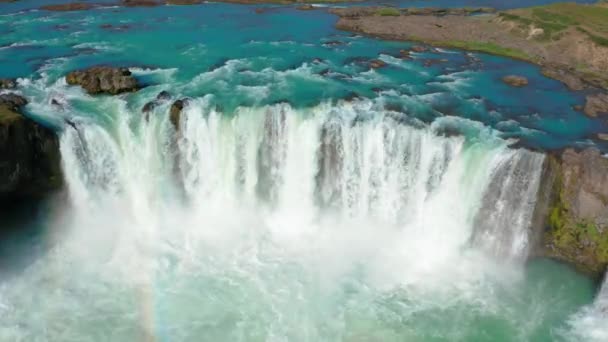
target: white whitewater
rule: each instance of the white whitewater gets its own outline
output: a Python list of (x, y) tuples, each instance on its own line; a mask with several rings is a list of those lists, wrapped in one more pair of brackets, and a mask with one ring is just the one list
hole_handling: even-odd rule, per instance
[[(121, 100), (108, 100), (104, 107), (110, 112), (104, 120), (80, 119), (75, 128), (67, 127), (60, 141), (72, 208), (61, 232), (61, 242), (46, 256), (5, 288), (0, 297), (0, 313), (4, 314), (0, 336), (9, 340), (35, 340), (35, 336), (49, 336), (51, 340), (78, 341), (89, 320), (105, 340), (188, 340), (201, 334), (215, 340), (322, 341), (355, 340), (353, 324), (366, 325), (348, 314), (351, 292), (366, 294), (399, 289), (413, 294), (412, 312), (464, 300), (493, 307), (479, 296), (486, 272), (505, 255), (520, 260), (527, 254), (527, 232), (544, 156), (529, 151), (512, 149), (482, 126), (471, 139), (437, 134), (446, 126), (472, 123), (453, 118), (444, 118), (425, 128), (403, 125), (397, 113), (379, 111), (369, 100), (297, 110), (286, 104), (254, 108), (239, 108), (232, 116), (217, 112), (206, 98), (193, 100), (184, 111), (178, 134), (169, 123), (166, 106), (158, 107), (146, 122), (140, 113), (132, 113)], [(32, 317), (15, 307), (33, 307), (33, 299), (13, 295), (37, 283), (45, 298)], [(47, 317), (63, 317), (69, 310), (82, 325), (59, 320), (49, 322)]]
[(599, 342), (608, 341), (608, 269), (607, 274), (595, 299), (594, 303), (588, 306), (573, 316), (569, 323), (571, 330), (565, 333), (566, 339), (573, 341), (580, 341)]

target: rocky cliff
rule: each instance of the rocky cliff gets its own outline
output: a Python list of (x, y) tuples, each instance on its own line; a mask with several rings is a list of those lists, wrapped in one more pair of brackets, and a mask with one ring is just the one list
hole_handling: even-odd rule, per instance
[(601, 274), (608, 265), (608, 159), (604, 158), (597, 149), (589, 149), (579, 152), (572, 149), (568, 149), (559, 154), (550, 155), (545, 164), (543, 184), (540, 191), (537, 210), (542, 219), (535, 222), (535, 226), (546, 228), (539, 234), (541, 255), (552, 257), (572, 264), (584, 272), (596, 275)]
[(63, 182), (60, 161), (59, 141), (54, 131), (39, 124), (21, 114), (21, 109), (27, 102), (24, 98), (13, 94), (0, 95), (0, 200), (10, 200), (18, 198), (42, 196), (53, 190), (60, 188)]

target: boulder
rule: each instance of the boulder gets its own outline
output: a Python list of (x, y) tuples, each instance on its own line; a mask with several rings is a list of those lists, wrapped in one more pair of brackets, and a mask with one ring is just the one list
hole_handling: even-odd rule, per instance
[(179, 130), (181, 118), (181, 114), (183, 109), (188, 103), (188, 99), (184, 98), (174, 102), (171, 106), (170, 111), (170, 120), (172, 124), (176, 130)]
[(410, 51), (405, 49), (401, 49), (399, 52), (400, 58), (403, 59), (411, 59)]
[(54, 131), (43, 126), (24, 116), (20, 111), (27, 101), (18, 95), (5, 94), (0, 96), (0, 200), (10, 201), (21, 198), (38, 197), (43, 196), (54, 190), (59, 189), (63, 183), (60, 159), (59, 140)]
[(171, 99), (171, 94), (169, 92), (165, 91), (162, 91), (157, 95), (156, 99), (162, 101), (167, 101)]
[(509, 75), (502, 78), (502, 81), (507, 84), (514, 87), (523, 87), (529, 84), (528, 79), (522, 76), (513, 75)]
[(369, 63), (370, 68), (371, 68), (375, 69), (384, 67), (387, 65), (384, 61), (377, 59), (372, 59), (374, 60), (370, 60)]
[[(549, 187), (552, 194), (546, 211), (544, 224), (537, 228), (543, 232), (542, 245), (543, 255), (555, 258), (572, 264), (582, 271), (595, 275), (601, 274), (608, 265), (608, 161), (597, 149), (588, 149), (578, 152), (572, 149), (568, 149), (557, 155), (550, 155), (547, 159), (543, 183), (546, 184), (544, 191)], [(536, 206), (542, 205), (539, 200)]]
[(596, 117), (601, 114), (608, 114), (608, 93), (598, 93), (600, 94), (588, 95), (586, 98), (586, 102), (584, 108), (584, 113), (591, 117)]
[(71, 72), (66, 77), (67, 83), (71, 85), (79, 85), (90, 94), (102, 94), (100, 93), (115, 94), (136, 91), (139, 87), (135, 78), (127, 68), (119, 68), (103, 66), (99, 66)]
[(156, 96), (155, 100), (148, 102), (142, 107), (142, 111), (143, 113), (147, 113), (151, 112), (154, 108), (163, 102), (167, 101), (171, 99), (171, 94), (166, 91), (162, 91)]
[(0, 79), (0, 89), (12, 89), (16, 87), (16, 83), (14, 79)]
[(430, 51), (428, 50), (430, 49), (424, 46), (416, 45), (412, 47), (411, 46), (411, 51), (419, 53)]

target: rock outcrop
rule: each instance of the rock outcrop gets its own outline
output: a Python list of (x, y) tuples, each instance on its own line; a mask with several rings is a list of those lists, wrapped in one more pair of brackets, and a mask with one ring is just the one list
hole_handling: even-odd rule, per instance
[(130, 71), (126, 68), (119, 68), (103, 66), (99, 66), (71, 72), (66, 76), (67, 83), (71, 85), (79, 85), (90, 94), (98, 94), (105, 93), (114, 95), (126, 92), (132, 92), (139, 89), (137, 81), (132, 75)]
[(536, 207), (544, 212), (544, 223), (535, 222), (537, 227), (547, 227), (542, 233), (541, 242), (541, 255), (550, 257), (570, 263), (585, 272), (596, 275), (601, 274), (608, 265), (608, 159), (604, 158), (597, 149), (589, 149), (579, 152), (572, 149), (568, 149), (558, 155), (551, 155), (547, 158), (540, 195), (550, 193), (550, 196), (540, 196)]
[(60, 160), (59, 140), (54, 131), (39, 124), (21, 114), (20, 110), (27, 102), (24, 98), (13, 94), (0, 95), (0, 200), (12, 200), (18, 198), (35, 197), (42, 196), (61, 187), (63, 183)]
[(586, 98), (586, 103), (584, 109), (585, 114), (592, 117), (596, 117), (601, 114), (608, 114), (608, 93), (597, 93), (599, 94), (589, 95)]
[(513, 75), (509, 75), (502, 78), (503, 82), (511, 86), (516, 87), (522, 87), (528, 85), (528, 79), (522, 76)]
[(161, 91), (154, 100), (146, 103), (142, 108), (142, 112), (144, 113), (148, 113), (155, 109), (158, 105), (162, 104), (162, 103), (171, 99), (171, 95), (169, 92), (165, 91)]
[(11, 79), (0, 79), (0, 89), (10, 89), (15, 88), (16, 84), (15, 80)]
[(188, 103), (188, 99), (184, 98), (176, 101), (173, 103), (170, 109), (170, 120), (172, 124), (176, 130), (179, 130), (181, 118), (181, 114), (183, 109)]

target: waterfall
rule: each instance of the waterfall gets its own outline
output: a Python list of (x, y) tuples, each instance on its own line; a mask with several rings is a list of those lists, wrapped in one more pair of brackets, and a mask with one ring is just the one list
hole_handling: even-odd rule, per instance
[[(369, 100), (321, 104), (311, 108), (295, 108), (287, 104), (237, 108), (233, 113), (222, 113), (206, 98), (192, 99), (182, 112), (178, 132), (170, 122), (167, 106), (158, 106), (146, 118), (120, 98), (89, 99), (104, 102), (103, 112), (88, 116), (73, 110), (73, 123), (61, 133), (62, 160), (71, 203), (56, 247), (0, 290), (1, 335), (8, 340), (31, 340), (44, 335), (59, 340), (83, 340), (93, 326), (103, 339), (138, 340), (167, 336), (177, 340), (194, 340), (203, 336), (219, 340), (299, 340), (304, 330), (308, 340), (331, 341), (370, 337), (386, 321), (382, 317), (399, 305), (399, 319), (409, 320), (400, 336), (407, 338), (411, 328), (443, 318), (446, 311), (493, 312), (501, 305), (500, 288), (487, 279), (513, 274), (510, 263), (498, 268), (503, 255), (492, 253), (492, 243), (513, 254), (526, 252), (515, 247), (527, 239), (527, 224), (541, 169), (542, 155), (512, 148), (487, 128), (464, 119), (444, 117), (429, 125), (413, 124), (402, 114), (387, 111)], [(74, 324), (66, 311), (76, 314), (92, 324)], [(454, 127), (465, 127), (466, 136), (443, 133), (455, 131)], [(414, 339), (432, 336), (423, 329)], [(376, 340), (391, 340), (389, 330)], [(37, 314), (19, 308), (34, 306)], [(496, 217), (485, 213), (497, 207)], [(35, 289), (33, 296), (18, 295)], [(64, 317), (68, 320), (51, 320), (47, 317)]]
[[(96, 124), (80, 125), (80, 131), (67, 129), (62, 139), (62, 149), (69, 188), (76, 205), (109, 200), (123, 202), (128, 213), (153, 227), (157, 215), (167, 206), (179, 206), (179, 187), (183, 187), (190, 213), (229, 208), (262, 207), (279, 216), (297, 215), (304, 223), (312, 223), (329, 214), (347, 220), (367, 220), (394, 227), (418, 242), (407, 254), (412, 258), (432, 247), (433, 253), (446, 256), (455, 253), (467, 242), (499, 256), (525, 257), (527, 252), (527, 233), (538, 187), (543, 155), (529, 151), (508, 149), (503, 141), (489, 136), (475, 138), (478, 142), (467, 141), (464, 137), (440, 135), (442, 120), (428, 128), (417, 128), (403, 124), (396, 117), (374, 109), (368, 101), (323, 105), (310, 109), (297, 110), (285, 103), (257, 108), (240, 108), (232, 115), (221, 114), (204, 99), (192, 100), (183, 113), (177, 144), (172, 143), (174, 134), (162, 107), (147, 120), (134, 125), (128, 111), (122, 107), (113, 128), (105, 128)], [(175, 152), (180, 158), (171, 158)]]
[(483, 198), (483, 203), (478, 213), (474, 224), (475, 228), (473, 239), (474, 244), (499, 257), (514, 259), (522, 259), (527, 257), (529, 246), (529, 236), (528, 232), (534, 211), (540, 183), (540, 175), (539, 171), (542, 167), (544, 158), (542, 154), (522, 150), (513, 153), (498, 164), (492, 175), (492, 179), (485, 191)]

